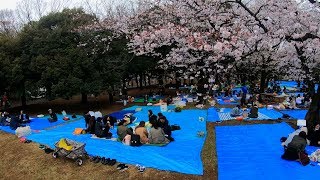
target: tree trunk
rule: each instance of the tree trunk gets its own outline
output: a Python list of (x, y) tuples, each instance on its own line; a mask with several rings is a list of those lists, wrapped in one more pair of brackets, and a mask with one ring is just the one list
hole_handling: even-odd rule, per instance
[(139, 86), (138, 76), (136, 75), (135, 77), (136, 87), (140, 87)]
[(81, 103), (86, 104), (88, 102), (87, 95), (86, 93), (81, 93)]
[(113, 92), (108, 91), (109, 101), (109, 103), (110, 105), (114, 103), (114, 99)]
[(143, 89), (143, 78), (141, 77), (143, 77), (141, 73), (139, 76), (140, 78), (139, 79), (140, 89)]
[(25, 82), (22, 82), (22, 88), (21, 86), (22, 90), (21, 88), (22, 92), (21, 99), (21, 103), (23, 110), (25, 108), (27, 104), (26, 101), (26, 93), (25, 86)]
[(261, 71), (260, 86), (260, 93), (264, 93), (265, 88), (266, 86), (266, 72), (265, 71)]
[(150, 87), (151, 84), (151, 76), (148, 76), (148, 83)]

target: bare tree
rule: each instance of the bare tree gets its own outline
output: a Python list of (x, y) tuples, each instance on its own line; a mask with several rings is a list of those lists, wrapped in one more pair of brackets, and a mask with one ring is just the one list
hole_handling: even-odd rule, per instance
[(17, 31), (17, 25), (15, 20), (14, 11), (12, 10), (0, 10), (0, 33), (3, 33), (9, 35), (15, 35)]
[(16, 15), (16, 16), (19, 21), (20, 25), (21, 25), (37, 20), (51, 12), (58, 12), (64, 9), (64, 8), (71, 7), (72, 5), (72, 0), (20, 0), (17, 2)]

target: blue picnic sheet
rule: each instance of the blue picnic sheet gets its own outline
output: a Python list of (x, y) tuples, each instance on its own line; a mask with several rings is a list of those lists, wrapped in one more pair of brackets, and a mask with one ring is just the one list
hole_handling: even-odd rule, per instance
[[(315, 164), (315, 166), (308, 165), (303, 167), (299, 162), (282, 160), (281, 156), (284, 150), (280, 143), (279, 139), (284, 136), (285, 137), (295, 130), (285, 123), (281, 123), (279, 124), (275, 124), (231, 126), (219, 126), (215, 128), (216, 132), (216, 143), (218, 163), (218, 179), (221, 180), (259, 180), (257, 179), (270, 180), (287, 179), (296, 180), (317, 179), (320, 175), (320, 167)], [(316, 147), (307, 147), (308, 154), (310, 154), (316, 150)]]
[(135, 110), (122, 110), (120, 111), (111, 113), (111, 114), (108, 115), (111, 116), (117, 119), (123, 119), (124, 115), (128, 113), (135, 113)]
[[(217, 109), (218, 108), (209, 108), (208, 111), (208, 121), (211, 122), (221, 121), (228, 120), (232, 120), (236, 118), (230, 116), (231, 108), (220, 108), (218, 112)], [(258, 118), (248, 118), (244, 120), (277, 120), (277, 119), (282, 117), (283, 115), (283, 114), (277, 111), (272, 109), (270, 110), (266, 108), (259, 108), (258, 114)]]
[[(45, 116), (40, 118), (34, 117), (30, 117), (31, 122), (24, 125), (29, 126), (33, 130), (42, 130), (48, 128), (56, 127), (57, 126), (66, 123), (70, 123), (67, 121), (64, 121), (63, 118), (65, 116), (58, 114), (57, 115), (58, 119), (56, 122), (50, 123), (48, 120), (49, 116)], [(0, 130), (4, 131), (8, 133), (15, 134), (15, 130), (11, 130), (9, 126), (0, 126)], [(66, 115), (68, 116), (70, 120), (69, 121), (72, 121), (77, 120), (82, 117), (81, 115), (77, 115), (77, 118), (73, 119), (71, 116), (73, 115)]]
[(305, 119), (306, 113), (307, 115), (308, 110), (296, 109), (292, 110), (281, 110), (280, 112), (284, 114), (287, 114), (291, 117), (295, 119)]
[[(106, 157), (113, 158), (120, 162), (136, 165), (137, 164), (162, 170), (174, 171), (187, 174), (202, 175), (203, 173), (203, 167), (201, 159), (201, 151), (206, 137), (197, 137), (198, 130), (206, 133), (206, 126), (207, 110), (182, 110), (182, 112), (163, 112), (171, 124), (178, 124), (181, 128), (181, 130), (173, 131), (172, 135), (175, 141), (163, 147), (155, 146), (148, 146), (146, 145), (139, 147), (124, 146), (121, 142), (103, 139), (96, 139), (87, 134), (83, 135), (74, 135), (72, 134), (75, 128), (84, 128), (84, 121), (77, 121), (49, 130), (44, 130), (39, 133), (35, 133), (28, 136), (27, 138), (36, 142), (54, 147), (54, 144), (61, 138), (67, 138), (87, 144), (85, 148), (90, 155), (96, 155)], [(151, 107), (143, 106), (141, 111), (134, 114), (138, 119), (137, 122), (143, 120), (148, 121), (147, 110), (151, 108), (156, 115), (160, 111), (160, 107), (149, 106)], [(139, 106), (133, 106), (124, 110), (132, 110), (137, 108)], [(199, 117), (204, 117), (204, 121), (199, 121)], [(111, 131), (116, 136), (116, 128)]]

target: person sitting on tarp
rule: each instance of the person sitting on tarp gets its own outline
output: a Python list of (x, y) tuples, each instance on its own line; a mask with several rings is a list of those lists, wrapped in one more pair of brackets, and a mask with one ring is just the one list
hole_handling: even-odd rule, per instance
[(10, 124), (10, 128), (11, 130), (15, 130), (19, 127), (20, 127), (19, 119), (18, 116), (11, 116)]
[(128, 114), (125, 114), (123, 120), (126, 122), (124, 124), (125, 126), (133, 123), (137, 118), (132, 115), (134, 114), (130, 113), (126, 113)]
[(173, 101), (173, 100), (172, 96), (169, 96), (166, 100), (167, 105), (171, 104)]
[(58, 120), (56, 113), (53, 112), (52, 109), (50, 109), (48, 110), (49, 114), (50, 117), (48, 118), (49, 122), (52, 122), (50, 123), (55, 122)]
[(148, 132), (146, 128), (145, 127), (145, 122), (143, 121), (141, 121), (137, 127), (135, 129), (135, 134), (140, 136), (140, 142), (143, 144), (145, 144), (149, 142), (148, 136)]
[(95, 133), (95, 127), (96, 121), (94, 116), (91, 116), (89, 120), (87, 129), (86, 130), (85, 129), (86, 133), (93, 134)]
[(163, 129), (164, 132), (166, 137), (171, 141), (175, 140), (170, 136), (172, 135), (171, 126), (170, 126), (168, 121), (166, 117), (162, 115), (162, 113), (157, 114), (159, 115), (158, 122), (158, 126)]
[(29, 116), (27, 114), (26, 115), (22, 109), (20, 112), (19, 119), (19, 123), (30, 123)]
[(9, 126), (10, 124), (11, 118), (9, 113), (5, 111), (5, 112), (2, 113), (0, 121), (0, 125), (3, 126)]
[(85, 124), (85, 128), (88, 128), (89, 123), (91, 116), (89, 112), (85, 113), (84, 112), (83, 118), (84, 116)]
[(238, 105), (232, 109), (230, 113), (230, 116), (233, 117), (241, 116), (242, 113), (240, 105)]
[(127, 134), (131, 135), (133, 134), (133, 130), (129, 128), (124, 125), (125, 124), (125, 120), (123, 120), (118, 123), (117, 132), (118, 138), (121, 142)]
[(300, 135), (295, 135), (290, 143), (289, 143), (287, 147), (285, 147), (285, 151), (281, 158), (287, 160), (295, 160), (299, 159), (299, 154), (300, 152), (304, 152), (306, 155), (305, 150), (305, 148), (307, 144), (307, 136), (306, 132), (302, 131), (298, 134)]
[(317, 124), (313, 127), (315, 128), (309, 129), (308, 133), (309, 132), (307, 137), (310, 141), (310, 146), (320, 146), (320, 125), (318, 124)]
[(117, 122), (116, 118), (112, 116), (106, 115), (106, 117), (105, 115), (103, 119), (104, 123), (105, 124), (109, 124), (110, 128), (113, 128), (115, 123)]
[(150, 122), (151, 124), (151, 121), (157, 121), (157, 116), (153, 114), (152, 110), (148, 110), (149, 123)]
[[(294, 136), (299, 135), (300, 132), (302, 131), (306, 132), (307, 135), (308, 133), (308, 129), (306, 127), (302, 127), (298, 129), (288, 135), (288, 137), (283, 137), (279, 140), (283, 143), (280, 144), (285, 147), (289, 146), (288, 145), (292, 140)], [(309, 142), (307, 138), (308, 145), (309, 144), (311, 143)]]
[(101, 117), (97, 118), (97, 120), (95, 124), (95, 133), (94, 133), (97, 137), (102, 138), (110, 138), (112, 137), (112, 133), (109, 132), (110, 128), (110, 126), (107, 122), (107, 124), (104, 124)]
[(251, 109), (249, 114), (248, 117), (251, 118), (258, 118), (258, 106), (255, 104)]
[(149, 133), (149, 143), (152, 144), (166, 144), (170, 142), (169, 139), (167, 139), (164, 132), (162, 128), (159, 127), (157, 122), (155, 121), (151, 121), (153, 122), (150, 122), (152, 126)]

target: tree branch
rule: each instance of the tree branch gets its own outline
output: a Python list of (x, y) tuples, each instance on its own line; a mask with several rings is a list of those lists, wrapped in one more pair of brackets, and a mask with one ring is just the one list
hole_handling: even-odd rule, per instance
[(254, 13), (244, 4), (243, 3), (241, 0), (236, 0), (236, 4), (237, 3), (247, 11), (258, 23), (258, 26), (262, 28), (266, 34), (268, 31), (268, 30), (262, 22), (256, 15), (255, 13)]
[(319, 37), (315, 35), (310, 33), (306, 33), (303, 37), (298, 38), (294, 38), (291, 36), (286, 36), (285, 39), (290, 42), (290, 41), (294, 41), (301, 42), (305, 41), (309, 39), (319, 39), (320, 37)]

